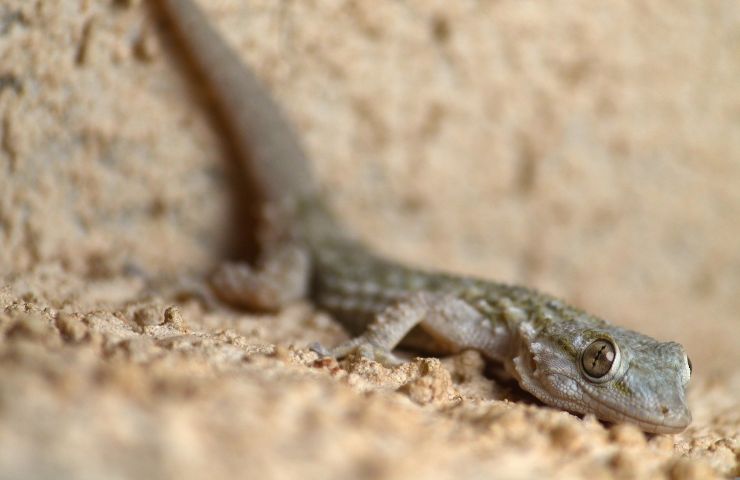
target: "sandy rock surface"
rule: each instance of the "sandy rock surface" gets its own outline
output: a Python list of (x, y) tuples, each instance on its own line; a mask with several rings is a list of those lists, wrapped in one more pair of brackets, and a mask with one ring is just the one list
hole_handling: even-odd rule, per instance
[(175, 295), (174, 280), (186, 278), (197, 287), (203, 274), (239, 250), (239, 241), (254, 226), (239, 224), (228, 175), (228, 155), (200, 88), (178, 58), (178, 49), (148, 2), (140, 0), (4, 0), (0, 5), (0, 478), (542, 478), (714, 478), (740, 475), (740, 247), (740, 4), (731, 1), (533, 2), (359, 1), (293, 2), (214, 0), (200, 2), (220, 29), (269, 86), (303, 136), (335, 210), (377, 249), (409, 262), (535, 286), (617, 323), (684, 344), (695, 366), (689, 397), (695, 421), (682, 434), (649, 436), (628, 425), (611, 426), (544, 407), (513, 385), (495, 380), (478, 353), (415, 360), (392, 370), (366, 360), (322, 361), (305, 347), (315, 340), (331, 346), (347, 337), (330, 317), (300, 302), (277, 315), (255, 315), (218, 306), (210, 309), (197, 297)]

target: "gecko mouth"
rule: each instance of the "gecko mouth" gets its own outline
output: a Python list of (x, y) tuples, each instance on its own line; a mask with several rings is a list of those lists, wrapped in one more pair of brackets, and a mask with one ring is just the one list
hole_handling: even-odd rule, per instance
[[(634, 424), (644, 431), (659, 434), (670, 434), (682, 432), (691, 423), (691, 415), (687, 407), (682, 407), (680, 411), (673, 414), (664, 407), (663, 416), (651, 415), (641, 415), (625, 411), (595, 395), (587, 389), (581, 389), (587, 401), (582, 403), (583, 407), (578, 413), (582, 414), (593, 413), (600, 419), (607, 422), (616, 423), (624, 422)], [(563, 373), (547, 372), (545, 376), (552, 377), (562, 376), (577, 384), (581, 381)]]
[(588, 407), (593, 410), (597, 417), (609, 422), (626, 422), (635, 424), (646, 432), (663, 434), (672, 433), (678, 433), (684, 430), (691, 422), (691, 415), (688, 409), (684, 406), (681, 411), (671, 415), (670, 411), (665, 407), (660, 407), (663, 412), (663, 417), (652, 416), (648, 415), (637, 415), (633, 413), (618, 409), (601, 399), (595, 397), (585, 390), (586, 395), (592, 402)]

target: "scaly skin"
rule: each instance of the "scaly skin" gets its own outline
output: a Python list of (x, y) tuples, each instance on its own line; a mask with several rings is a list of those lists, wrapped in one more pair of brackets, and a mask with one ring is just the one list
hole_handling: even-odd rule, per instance
[(225, 300), (252, 308), (275, 308), (307, 294), (319, 307), (329, 311), (357, 336), (329, 353), (341, 357), (355, 352), (391, 364), (401, 361), (390, 352), (417, 326), (428, 335), (440, 354), (475, 348), (489, 358), (502, 363), (520, 386), (548, 405), (579, 413), (592, 413), (604, 421), (633, 423), (648, 432), (671, 433), (682, 431), (692, 419), (684, 396), (692, 369), (683, 348), (675, 342), (663, 342), (611, 324), (549, 296), (524, 287), (410, 268), (376, 255), (346, 233), (323, 204), (301, 145), (277, 106), (252, 74), (218, 35), (192, 0), (160, 0), (215, 98), (249, 176), (257, 184), (264, 199), (268, 233), (263, 237), (264, 261), (255, 269), (242, 264), (225, 266), (213, 279), (214, 290)]

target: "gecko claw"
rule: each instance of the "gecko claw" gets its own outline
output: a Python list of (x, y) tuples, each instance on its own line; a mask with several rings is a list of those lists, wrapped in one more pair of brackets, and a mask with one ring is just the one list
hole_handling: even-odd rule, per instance
[(320, 358), (330, 358), (334, 357), (331, 351), (318, 342), (313, 342), (308, 345), (308, 349), (319, 355)]

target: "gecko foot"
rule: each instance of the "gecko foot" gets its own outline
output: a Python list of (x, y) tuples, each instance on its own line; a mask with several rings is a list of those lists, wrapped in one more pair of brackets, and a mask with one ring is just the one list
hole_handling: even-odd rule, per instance
[(362, 337), (357, 337), (342, 344), (332, 349), (328, 349), (318, 342), (311, 343), (307, 348), (316, 353), (322, 358), (333, 358), (340, 359), (355, 355), (371, 360), (376, 361), (386, 367), (396, 367), (406, 362), (388, 350), (365, 341)]
[(271, 311), (278, 310), (293, 301), (304, 296), (307, 288), (309, 265), (308, 253), (304, 249), (291, 244), (285, 244), (277, 247), (263, 257), (255, 268), (245, 263), (232, 263), (221, 266), (211, 279), (211, 286), (218, 297), (229, 304), (253, 310), (262, 310)]

